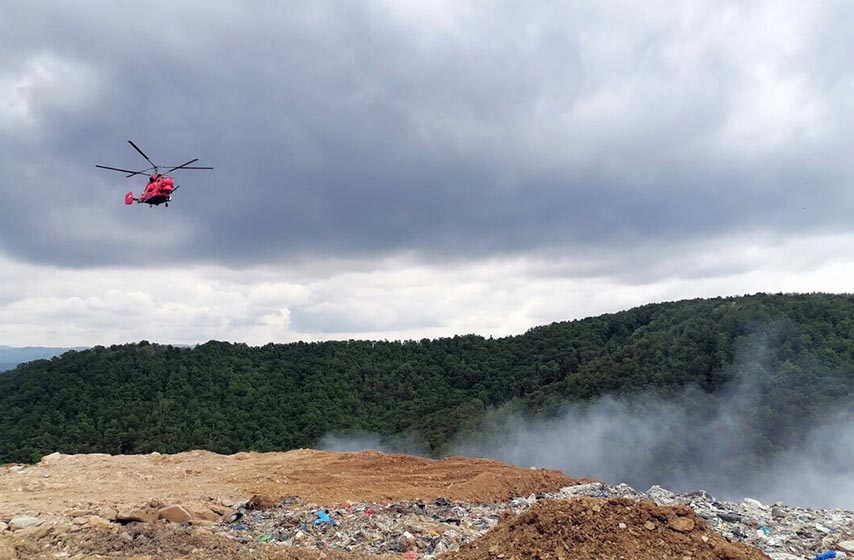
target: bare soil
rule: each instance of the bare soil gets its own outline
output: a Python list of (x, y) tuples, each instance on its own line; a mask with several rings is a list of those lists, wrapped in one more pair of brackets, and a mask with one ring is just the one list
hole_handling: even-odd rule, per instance
[(204, 451), (195, 451), (171, 455), (48, 455), (37, 465), (0, 468), (0, 518), (23, 514), (62, 514), (77, 510), (138, 503), (153, 499), (168, 503), (207, 503), (213, 498), (230, 504), (257, 494), (275, 500), (287, 496), (296, 496), (310, 503), (334, 506), (350, 501), (375, 502), (417, 499), (430, 500), (441, 497), (456, 501), (479, 502), (498, 502), (533, 493), (552, 491), (578, 482), (557, 470), (525, 469), (492, 460), (454, 457), (438, 460), (368, 451), (348, 453), (300, 449), (281, 453), (240, 453), (226, 456)]

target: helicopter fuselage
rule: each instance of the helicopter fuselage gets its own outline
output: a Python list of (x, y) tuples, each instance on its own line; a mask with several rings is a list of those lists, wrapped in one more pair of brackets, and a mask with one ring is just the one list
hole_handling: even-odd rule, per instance
[(171, 195), (154, 195), (147, 198), (141, 199), (138, 202), (156, 206), (164, 203), (168, 203), (171, 199)]

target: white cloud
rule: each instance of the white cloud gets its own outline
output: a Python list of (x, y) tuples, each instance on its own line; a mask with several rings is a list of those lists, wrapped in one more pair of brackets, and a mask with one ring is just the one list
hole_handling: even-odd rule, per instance
[(236, 271), (218, 267), (70, 270), (29, 265), (5, 259), (0, 268), (0, 284), (4, 289), (0, 307), (0, 343), (14, 345), (86, 345), (119, 343), (144, 339), (167, 343), (193, 343), (216, 339), (260, 344), (301, 340), (348, 339), (419, 339), (470, 333), (498, 336), (520, 333), (536, 325), (618, 311), (650, 302), (758, 292), (844, 292), (851, 289), (847, 279), (854, 276), (854, 259), (844, 257), (854, 235), (804, 238), (734, 238), (711, 241), (701, 251), (691, 245), (670, 247), (665, 258), (654, 258), (656, 249), (617, 252), (597, 259), (583, 253), (572, 255), (543, 254), (522, 258), (504, 258), (436, 265), (404, 257), (362, 261), (357, 268), (341, 262), (305, 262), (287, 267), (260, 267)]

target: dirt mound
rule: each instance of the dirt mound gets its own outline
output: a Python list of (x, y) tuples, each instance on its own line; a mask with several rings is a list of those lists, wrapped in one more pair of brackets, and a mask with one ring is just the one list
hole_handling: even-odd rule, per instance
[(578, 498), (567, 500), (541, 501), (521, 515), (507, 517), (493, 530), (480, 539), (462, 547), (460, 551), (443, 556), (443, 560), (525, 560), (529, 559), (576, 560), (640, 559), (659, 560), (767, 560), (767, 556), (757, 549), (729, 542), (709, 529), (701, 519), (687, 506), (662, 507), (648, 502), (637, 502), (627, 499)]
[(44, 457), (39, 464), (0, 467), (0, 519), (19, 513), (61, 514), (76, 510), (99, 510), (100, 505), (115, 508), (122, 504), (136, 504), (154, 498), (170, 504), (209, 504), (214, 496), (218, 502), (233, 503), (255, 495), (265, 496), (274, 500), (287, 496), (296, 496), (308, 502), (332, 506), (350, 501), (375, 502), (418, 499), (429, 500), (441, 497), (463, 501), (505, 501), (514, 496), (553, 491), (577, 482), (557, 470), (526, 469), (491, 460), (464, 458), (437, 460), (369, 451), (352, 453), (310, 450), (296, 450), (276, 453), (240, 453), (226, 456), (204, 451), (195, 451), (171, 455), (118, 455), (92, 454), (70, 455), (54, 454)]

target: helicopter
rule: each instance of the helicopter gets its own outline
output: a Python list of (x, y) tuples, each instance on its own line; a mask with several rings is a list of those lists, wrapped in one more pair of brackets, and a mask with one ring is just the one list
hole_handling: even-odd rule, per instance
[[(152, 166), (140, 171), (135, 171), (96, 164), (94, 167), (121, 172), (128, 173), (127, 178), (139, 175), (148, 175), (149, 180), (144, 190), (138, 197), (134, 196), (132, 191), (125, 194), (125, 204), (130, 206), (134, 202), (147, 204), (151, 207), (163, 204), (168, 207), (173, 193), (181, 186), (174, 184), (173, 179), (167, 174), (174, 171), (183, 169), (200, 170), (212, 170), (214, 167), (190, 166), (198, 160), (198, 157), (177, 166), (157, 165), (132, 141), (128, 139), (128, 143)], [(164, 167), (168, 169), (161, 172)]]

